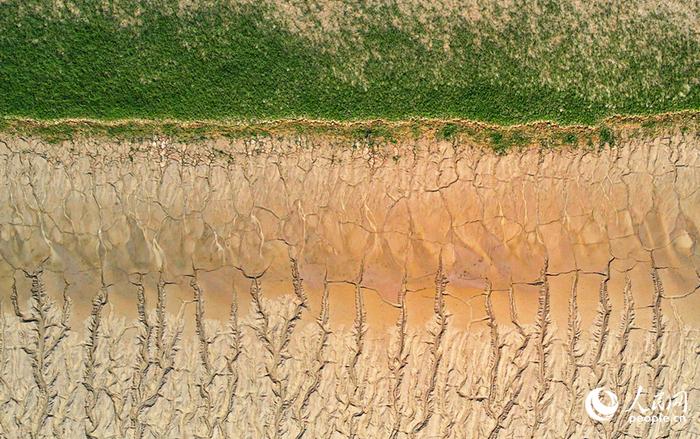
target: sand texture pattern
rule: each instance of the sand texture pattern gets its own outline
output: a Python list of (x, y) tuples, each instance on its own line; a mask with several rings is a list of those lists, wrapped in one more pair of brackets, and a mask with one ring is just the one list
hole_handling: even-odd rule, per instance
[[(51, 145), (33, 137), (3, 136), (0, 146), (0, 438), (548, 438), (699, 437), (700, 282), (700, 140), (696, 133), (675, 132), (651, 138), (619, 140), (614, 147), (546, 150), (531, 148), (500, 155), (465, 142), (429, 138), (374, 144), (314, 136), (288, 136), (182, 143), (164, 137), (137, 142), (79, 139)], [(687, 391), (688, 412), (685, 419), (655, 424), (629, 423), (622, 409), (604, 424), (590, 420), (582, 405), (588, 391), (599, 386), (613, 391), (626, 408), (641, 385), (645, 390), (641, 402), (650, 407), (654, 393)]]

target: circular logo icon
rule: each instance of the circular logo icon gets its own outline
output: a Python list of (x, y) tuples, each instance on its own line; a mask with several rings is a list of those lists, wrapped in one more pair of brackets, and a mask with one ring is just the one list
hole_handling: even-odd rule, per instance
[[(594, 420), (600, 422), (605, 422), (611, 420), (618, 407), (618, 400), (617, 395), (610, 391), (602, 388), (596, 388), (589, 392), (585, 400), (584, 407), (589, 417)], [(601, 392), (603, 392), (609, 401), (608, 405), (601, 400)]]

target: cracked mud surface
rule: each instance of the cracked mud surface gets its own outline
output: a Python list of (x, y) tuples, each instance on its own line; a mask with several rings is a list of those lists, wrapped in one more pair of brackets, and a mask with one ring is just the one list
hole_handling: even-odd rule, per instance
[[(606, 150), (527, 151), (500, 156), (469, 145), (429, 139), (370, 147), (319, 138), (294, 137), (181, 144), (163, 139), (133, 144), (84, 139), (52, 146), (31, 138), (0, 138), (0, 328), (0, 437), (359, 437), (573, 437), (698, 437), (699, 270), (700, 152), (698, 136), (678, 133), (653, 139), (629, 140)], [(688, 391), (688, 419), (664, 424), (630, 424), (620, 411), (607, 423), (592, 423), (583, 409), (583, 397), (596, 386), (612, 389), (626, 406), (640, 386), (652, 393)]]

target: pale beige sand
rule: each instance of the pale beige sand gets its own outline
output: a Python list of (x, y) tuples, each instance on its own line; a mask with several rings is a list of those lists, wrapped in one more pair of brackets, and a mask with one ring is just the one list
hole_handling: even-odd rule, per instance
[[(471, 145), (425, 139), (369, 148), (331, 139), (300, 137), (181, 144), (164, 140), (128, 144), (86, 139), (52, 146), (35, 139), (7, 137), (0, 140), (0, 283), (4, 315), (0, 373), (0, 437), (298, 437), (568, 437), (697, 437), (699, 288), (700, 152), (698, 135), (677, 133), (652, 139), (628, 140), (605, 150), (524, 151), (500, 157)], [(619, 413), (610, 423), (594, 424), (582, 410), (583, 397), (594, 387), (608, 387), (629, 403), (639, 384), (651, 391), (689, 391), (690, 412), (684, 422), (630, 426)], [(73, 302), (65, 338), (61, 338), (63, 293)], [(11, 304), (13, 284), (18, 292), (18, 311)], [(181, 340), (171, 338), (178, 324), (184, 325)], [(139, 350), (138, 336), (148, 338), (148, 348)], [(228, 320), (235, 296), (236, 319)], [(33, 293), (34, 309), (26, 305)]]

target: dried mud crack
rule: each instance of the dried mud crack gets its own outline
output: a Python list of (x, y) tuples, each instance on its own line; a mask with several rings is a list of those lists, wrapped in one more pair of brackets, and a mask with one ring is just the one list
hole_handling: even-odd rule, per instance
[[(700, 249), (700, 139), (696, 131), (672, 130), (653, 136), (622, 139), (603, 148), (527, 148), (500, 155), (457, 137), (429, 137), (364, 143), (312, 134), (207, 139), (193, 142), (164, 137), (127, 141), (87, 136), (50, 144), (38, 137), (5, 133), (0, 140), (0, 438), (468, 438), (699, 437)], [(687, 392), (687, 415), (664, 423), (631, 423), (621, 408), (606, 422), (595, 422), (584, 411), (584, 397), (594, 388), (610, 389), (625, 408), (634, 401), (640, 386), (645, 390), (637, 402), (650, 408), (656, 395)]]

